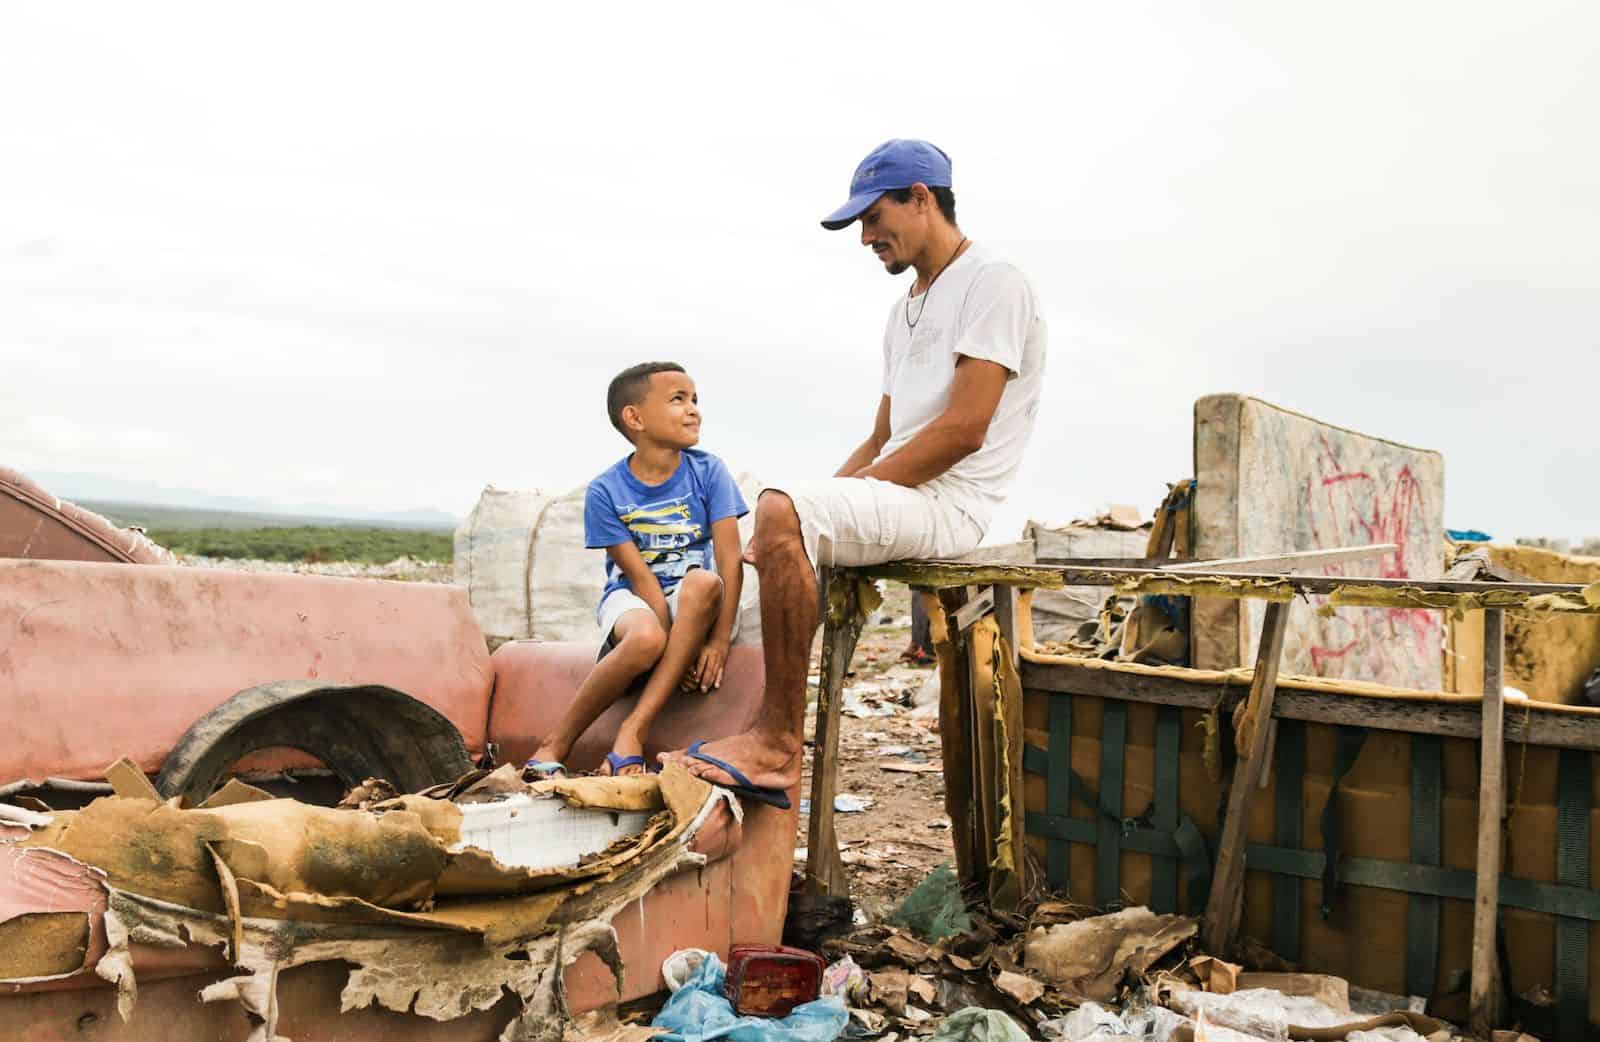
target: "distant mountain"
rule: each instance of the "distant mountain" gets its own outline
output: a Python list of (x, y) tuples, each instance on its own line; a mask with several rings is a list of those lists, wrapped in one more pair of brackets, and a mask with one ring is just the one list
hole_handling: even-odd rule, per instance
[(151, 527), (265, 527), (285, 525), (370, 525), (380, 527), (453, 531), (459, 519), (445, 512), (431, 509), (364, 511), (314, 503), (289, 504), (260, 498), (219, 495), (122, 478), (49, 471), (29, 471), (26, 475), (54, 495), (71, 500), (123, 523)]

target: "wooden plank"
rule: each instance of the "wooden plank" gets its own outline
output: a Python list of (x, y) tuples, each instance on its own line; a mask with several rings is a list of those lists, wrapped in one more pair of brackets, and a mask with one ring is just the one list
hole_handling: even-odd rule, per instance
[(1503, 739), (1504, 699), (1504, 612), (1491, 609), (1485, 613), (1485, 658), (1480, 767), (1478, 833), (1470, 994), (1470, 1021), (1474, 1034), (1487, 1038), (1498, 1020), (1500, 987), (1496, 947), (1496, 936), (1502, 848), (1502, 821), (1504, 808)]
[(1399, 550), (1398, 544), (1384, 543), (1360, 546), (1296, 552), (1275, 555), (1191, 561), (1166, 566), (1164, 570), (1172, 572), (1193, 572), (1226, 574), (1256, 572), (1292, 572), (1297, 569), (1321, 567), (1370, 560)]
[(864, 577), (896, 581), (937, 590), (974, 585), (1004, 584), (1032, 588), (1061, 588), (1063, 583), (1060, 569), (1035, 566), (988, 564), (971, 565), (955, 561), (905, 561), (872, 566), (858, 570)]
[(1005, 641), (1013, 668), (1020, 668), (1019, 620), (1016, 600), (1018, 595), (1014, 588), (1002, 585), (991, 587), (989, 591), (993, 601), (993, 608), (1002, 637)]
[(985, 587), (952, 616), (957, 630), (964, 631), (993, 610), (995, 604), (994, 587)]
[(944, 615), (952, 662), (948, 675), (942, 673), (940, 705), (940, 734), (945, 783), (945, 806), (952, 823), (952, 840), (958, 878), (963, 882), (982, 880), (986, 888), (986, 866), (981, 857), (975, 856), (974, 780), (975, 765), (969, 658), (965, 634), (953, 625), (952, 618), (967, 601), (965, 587), (939, 589), (937, 596)]
[(1229, 792), (1229, 803), (1218, 848), (1216, 868), (1205, 916), (1204, 934), (1208, 951), (1223, 957), (1229, 952), (1238, 925), (1245, 872), (1245, 850), (1248, 818), (1266, 753), (1275, 693), (1278, 665), (1282, 652), (1289, 608), (1287, 604), (1275, 602), (1268, 605), (1250, 695), (1254, 723), (1246, 756), (1236, 763)]
[[(972, 584), (1048, 588), (1068, 586), (1114, 586), (1128, 593), (1210, 596), (1285, 601), (1301, 595), (1333, 596), (1339, 604), (1354, 606), (1447, 608), (1466, 607), (1519, 608), (1600, 614), (1600, 603), (1585, 604), (1583, 584), (1481, 582), (1477, 581), (1328, 576), (1287, 576), (1269, 573), (1210, 573), (1199, 571), (1172, 572), (1166, 568), (1065, 565), (970, 565), (947, 561), (895, 562), (858, 570), (865, 577), (887, 579), (939, 589)], [(1565, 601), (1559, 609), (1534, 600), (1549, 594)]]
[[(1477, 739), (1482, 733), (1482, 713), (1477, 701), (1445, 702), (1372, 697), (1353, 692), (1303, 690), (1279, 686), (1275, 700), (1273, 718), (1359, 726), (1397, 732)], [(1243, 696), (1243, 684), (1211, 681), (1193, 682), (1170, 676), (1140, 674), (1077, 665), (1024, 662), (1021, 669), (1026, 690), (1092, 696), (1208, 710), (1222, 699), (1225, 712)], [(1600, 753), (1600, 712), (1582, 713), (1516, 709), (1504, 719), (1506, 741)]]
[[(824, 623), (813, 752), (812, 779), (808, 825), (807, 892), (827, 896), (848, 896), (848, 879), (839, 852), (834, 822), (834, 798), (837, 788), (838, 739), (843, 685), (860, 631), (854, 578), (825, 567), (819, 577), (826, 614)], [(837, 582), (847, 585), (842, 598), (831, 587)]]

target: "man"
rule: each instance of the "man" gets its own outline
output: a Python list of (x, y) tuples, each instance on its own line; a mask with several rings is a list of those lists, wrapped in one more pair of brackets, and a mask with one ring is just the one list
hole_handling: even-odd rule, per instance
[(882, 388), (872, 431), (831, 479), (769, 486), (759, 497), (753, 538), (744, 554), (759, 573), (767, 686), (759, 718), (747, 732), (660, 757), (681, 762), (699, 777), (766, 802), (789, 806), (784, 792), (800, 780), (808, 662), (818, 618), (817, 567), (858, 566), (902, 559), (955, 557), (976, 548), (1017, 471), (1035, 422), (1045, 362), (1046, 330), (1031, 287), (1019, 271), (970, 241), (956, 223), (950, 159), (922, 140), (891, 140), (867, 155), (852, 176), (849, 200), (821, 223), (832, 231), (860, 223), (860, 238), (892, 276), (914, 269), (915, 281), (891, 308), (884, 334)]

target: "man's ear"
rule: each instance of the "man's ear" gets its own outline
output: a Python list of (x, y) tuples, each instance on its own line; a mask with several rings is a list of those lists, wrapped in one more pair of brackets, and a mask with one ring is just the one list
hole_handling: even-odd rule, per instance
[(920, 182), (913, 184), (910, 190), (914, 201), (918, 210), (925, 210), (932, 199), (930, 191), (926, 185)]

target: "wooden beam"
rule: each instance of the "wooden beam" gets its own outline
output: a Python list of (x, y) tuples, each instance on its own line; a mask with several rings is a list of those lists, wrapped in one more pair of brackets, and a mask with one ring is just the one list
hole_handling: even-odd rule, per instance
[(1013, 667), (1017, 667), (1020, 663), (1019, 626), (1016, 589), (1001, 585), (991, 587), (989, 591), (993, 601), (993, 609), (1001, 635), (1006, 644)]
[(946, 809), (952, 823), (952, 840), (958, 878), (964, 883), (981, 883), (987, 889), (987, 866), (977, 844), (976, 745), (971, 694), (970, 663), (966, 634), (956, 627), (953, 620), (968, 598), (965, 586), (938, 590), (952, 663), (947, 675), (941, 664), (940, 733)]
[(834, 798), (837, 788), (838, 739), (843, 686), (861, 629), (856, 581), (852, 575), (824, 567), (819, 578), (825, 612), (813, 750), (812, 779), (808, 825), (806, 887), (809, 893), (837, 897), (848, 896), (848, 878), (841, 860), (834, 823)]
[(998, 588), (993, 586), (981, 589), (976, 596), (969, 600), (952, 617), (956, 630), (964, 632), (980, 619), (993, 611), (995, 604), (994, 591)]
[(1485, 649), (1480, 766), (1478, 832), (1470, 993), (1470, 1021), (1473, 1033), (1487, 1039), (1499, 1017), (1500, 982), (1497, 961), (1496, 938), (1502, 847), (1502, 822), (1504, 810), (1503, 740), (1504, 698), (1504, 612), (1492, 609), (1485, 612)]
[(1063, 584), (1060, 568), (996, 564), (967, 564), (957, 561), (905, 561), (872, 566), (858, 570), (867, 578), (890, 580), (937, 590), (968, 586), (1001, 584), (1031, 588), (1060, 588)]
[[(1274, 705), (1274, 718), (1478, 740), (1482, 732), (1482, 712), (1476, 698), (1447, 701), (1377, 697), (1356, 692), (1311, 690), (1279, 685)], [(1080, 665), (1024, 662), (1020, 666), (1025, 690), (1092, 696), (1207, 710), (1221, 702), (1226, 712), (1243, 696), (1243, 682), (1189, 681), (1174, 675), (1154, 675)], [(1534, 706), (1527, 713), (1517, 709), (1503, 719), (1506, 741), (1600, 753), (1600, 712), (1550, 711)]]
[(1109, 586), (1130, 594), (1160, 594), (1286, 601), (1299, 596), (1330, 596), (1340, 605), (1445, 609), (1499, 608), (1600, 614), (1600, 598), (1587, 601), (1583, 584), (1521, 583), (1364, 577), (1286, 575), (1262, 572), (1173, 571), (1170, 567), (1127, 567), (1107, 565), (971, 565), (956, 561), (906, 561), (860, 569), (858, 575), (938, 589), (970, 585), (1005, 585), (1029, 588), (1060, 588), (1064, 586)]
[(1298, 569), (1321, 567), (1370, 560), (1399, 550), (1398, 544), (1384, 543), (1369, 545), (1251, 557), (1190, 561), (1165, 566), (1164, 571), (1232, 574), (1256, 572), (1292, 572)]
[(1240, 917), (1245, 869), (1245, 853), (1248, 818), (1267, 750), (1279, 662), (1283, 648), (1289, 604), (1274, 602), (1267, 606), (1251, 689), (1249, 713), (1253, 719), (1246, 755), (1235, 764), (1229, 791), (1229, 803), (1218, 848), (1216, 867), (1205, 916), (1204, 934), (1207, 951), (1225, 958), (1232, 944)]

